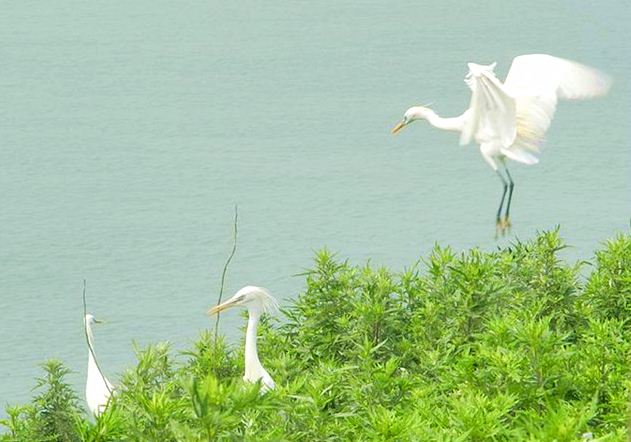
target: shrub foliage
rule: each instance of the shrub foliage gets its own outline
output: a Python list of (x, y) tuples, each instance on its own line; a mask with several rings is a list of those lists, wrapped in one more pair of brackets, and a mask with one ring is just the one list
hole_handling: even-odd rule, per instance
[(595, 255), (594, 262), (569, 265), (558, 256), (564, 246), (557, 229), (490, 253), (474, 249), (458, 254), (440, 245), (413, 267), (397, 273), (384, 268), (350, 265), (325, 250), (316, 253), (313, 268), (305, 273), (306, 288), (283, 312), (284, 320), (265, 319), (259, 331), (259, 356), (278, 384), (276, 390), (261, 395), (260, 386), (246, 384), (240, 379), (243, 372), (243, 348), (228, 346), (204, 330), (188, 351), (175, 354), (162, 342), (137, 351), (138, 363), (120, 376), (119, 387), (105, 413), (96, 419), (87, 416), (72, 389), (62, 380), (69, 370), (53, 359), (44, 365), (45, 376), (37, 383), (37, 395), (27, 405), (7, 407), (1, 441), (233, 441), (350, 441), (535, 441), (626, 440), (629, 415), (631, 327), (631, 237), (622, 234), (610, 240)]

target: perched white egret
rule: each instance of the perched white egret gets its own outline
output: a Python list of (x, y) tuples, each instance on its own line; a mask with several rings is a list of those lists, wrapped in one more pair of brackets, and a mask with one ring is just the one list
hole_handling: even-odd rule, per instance
[(260, 287), (250, 286), (246, 286), (238, 291), (233, 297), (211, 308), (207, 311), (208, 315), (214, 315), (228, 308), (240, 306), (247, 308), (249, 316), (246, 333), (245, 348), (245, 371), (244, 380), (253, 383), (261, 380), (263, 391), (274, 389), (275, 383), (269, 374), (261, 364), (258, 356), (257, 347), (257, 331), (258, 325), (261, 315), (265, 312), (269, 313), (278, 308), (274, 299), (266, 289)]
[(93, 353), (94, 349), (94, 341), (92, 331), (92, 325), (102, 323), (89, 313), (85, 317), (86, 334), (89, 342), (88, 355), (88, 367), (86, 387), (86, 399), (88, 407), (95, 416), (99, 416), (106, 406), (113, 388), (111, 384), (100, 371), (98, 367)]
[[(421, 106), (409, 108), (405, 113), (403, 120), (391, 129), (391, 134), (395, 135), (412, 121), (426, 120), (434, 127), (449, 131), (460, 132), (460, 144), (464, 145), (475, 139), (483, 157), (498, 175), (503, 183), (503, 192), (496, 218), (497, 233), (501, 235), (510, 227), (509, 213), (514, 184), (505, 163), (506, 159), (528, 164), (537, 164), (538, 158), (533, 154), (538, 152), (545, 134), (549, 127), (559, 99), (590, 99), (606, 94), (611, 84), (609, 77), (590, 67), (575, 62), (541, 54), (517, 56), (513, 61), (505, 82), (501, 83), (494, 74), (495, 63), (488, 66), (468, 63), (469, 71), (464, 80), (472, 91), (470, 106), (462, 115), (454, 118), (442, 118), (429, 108)], [(509, 190), (505, 216), (500, 217), (507, 189)], [(508, 183), (499, 170), (500, 166), (505, 170)]]

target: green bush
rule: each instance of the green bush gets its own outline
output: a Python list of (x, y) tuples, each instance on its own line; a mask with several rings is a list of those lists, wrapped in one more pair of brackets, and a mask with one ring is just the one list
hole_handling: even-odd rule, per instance
[(61, 362), (55, 359), (50, 359), (42, 365), (45, 375), (37, 380), (35, 389), (40, 392), (34, 397), (30, 404), (23, 406), (7, 407), (8, 419), (1, 423), (10, 429), (7, 434), (3, 435), (3, 440), (38, 442), (77, 442), (81, 440), (77, 431), (77, 417), (83, 416), (85, 412), (78, 406), (78, 399), (75, 393), (64, 381), (65, 376), (71, 372)]
[[(243, 346), (230, 347), (204, 330), (185, 352), (174, 354), (166, 343), (135, 350), (139, 362), (123, 374), (107, 411), (94, 421), (79, 407), (75, 393), (62, 381), (67, 369), (54, 360), (45, 365), (46, 376), (38, 383), (39, 394), (27, 405), (8, 407), (1, 441), (206, 441), (210, 440), (245, 441), (540, 441), (626, 441), (629, 415), (631, 328), (631, 237), (621, 234), (604, 245), (591, 264), (570, 265), (558, 257), (564, 247), (558, 229), (489, 253), (475, 249), (459, 254), (439, 245), (423, 260), (399, 273), (383, 268), (350, 265), (324, 249), (316, 254), (312, 269), (304, 273), (305, 291), (283, 311), (284, 319), (264, 318), (259, 330), (259, 358), (277, 382), (277, 389), (261, 395), (260, 385), (243, 383)], [(593, 264), (590, 275), (581, 275)]]

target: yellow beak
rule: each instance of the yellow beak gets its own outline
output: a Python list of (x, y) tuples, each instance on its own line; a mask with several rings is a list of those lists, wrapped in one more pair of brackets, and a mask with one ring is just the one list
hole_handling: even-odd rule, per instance
[(230, 299), (219, 304), (207, 310), (207, 314), (211, 316), (216, 314), (222, 311), (230, 308), (235, 306), (241, 299), (237, 298), (235, 299)]
[(407, 124), (406, 120), (402, 120), (404, 121), (401, 121), (395, 126), (391, 129), (391, 135), (394, 136), (403, 128), (407, 125)]

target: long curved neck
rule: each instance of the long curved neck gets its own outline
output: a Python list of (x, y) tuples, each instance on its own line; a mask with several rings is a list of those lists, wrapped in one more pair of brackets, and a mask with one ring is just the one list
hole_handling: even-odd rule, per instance
[(258, 357), (257, 346), (257, 331), (260, 314), (250, 312), (248, 322), (246, 333), (245, 350), (245, 377), (249, 378), (258, 374), (263, 368)]
[(91, 327), (89, 323), (86, 323), (86, 332), (89, 344), (88, 351), (88, 368), (96, 367), (96, 364), (93, 353), (94, 349), (94, 341), (92, 332)]
[(448, 131), (457, 132), (462, 132), (464, 125), (466, 119), (468, 115), (468, 111), (457, 117), (448, 118), (444, 118), (439, 116), (431, 109), (426, 116), (427, 121), (433, 126), (439, 129)]

